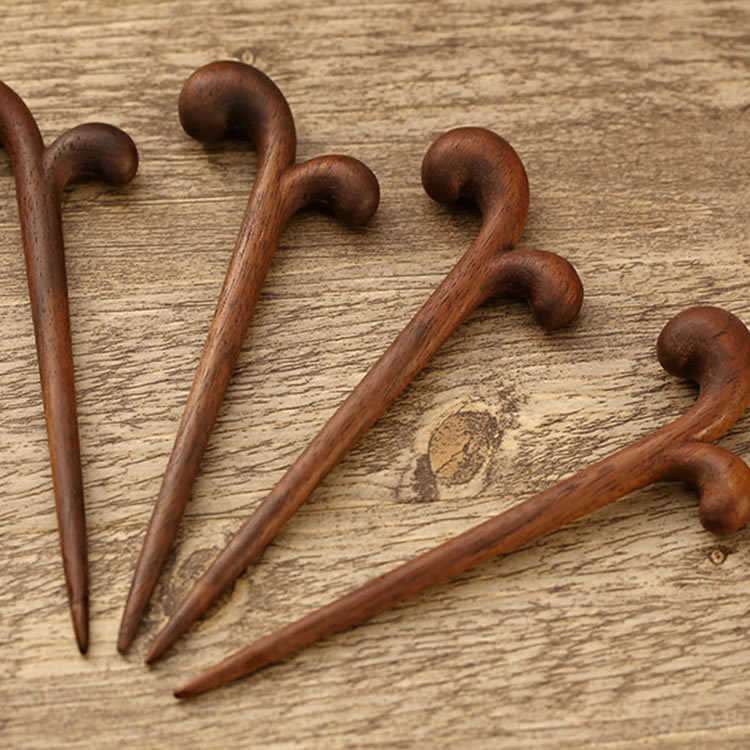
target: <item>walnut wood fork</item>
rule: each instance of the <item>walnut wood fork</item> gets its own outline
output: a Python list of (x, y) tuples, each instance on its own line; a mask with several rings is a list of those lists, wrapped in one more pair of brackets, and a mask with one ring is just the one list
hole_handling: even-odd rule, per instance
[(228, 135), (242, 135), (253, 141), (258, 153), (258, 170), (214, 316), (183, 415), (141, 551), (122, 618), (117, 644), (119, 652), (125, 652), (134, 638), (138, 625), (156, 584), (192, 490), (208, 440), (238, 358), (265, 277), (285, 224), (296, 211), (310, 205), (322, 204), (341, 220), (354, 225), (366, 223), (373, 215), (379, 203), (379, 186), (373, 173), (357, 159), (337, 155), (320, 157), (295, 165), (296, 135), (292, 115), (284, 96), (269, 78), (253, 67), (237, 62), (214, 62), (195, 71), (184, 84), (179, 101), (179, 116), (186, 132), (200, 141), (215, 142)]
[(666, 371), (698, 381), (701, 393), (695, 405), (684, 416), (551, 488), (427, 552), (223, 660), (174, 692), (175, 696), (186, 699), (253, 672), (312, 643), (358, 623), (436, 583), (443, 582), (499, 554), (506, 553), (543, 534), (573, 520), (635, 490), (661, 480), (682, 480), (694, 486), (700, 495), (700, 518), (705, 528), (721, 534), (743, 527), (750, 518), (750, 470), (738, 456), (711, 444), (733, 425), (750, 402), (750, 334), (740, 320), (719, 308), (704, 307), (685, 310), (667, 323), (656, 344), (659, 358)]
[(527, 300), (535, 318), (548, 329), (566, 325), (579, 311), (583, 290), (573, 266), (556, 254), (530, 249), (512, 249), (522, 233), (527, 214), (529, 195), (527, 178), (522, 163), (510, 145), (498, 135), (481, 128), (459, 128), (443, 135), (430, 146), (422, 165), (422, 180), (427, 193), (438, 201), (448, 203), (463, 199), (478, 203), (484, 219), (477, 239), (407, 326), (375, 364), (199, 580), (153, 643), (146, 657), (149, 663), (160, 657), (260, 553), (326, 475), (344, 457), (419, 372), (447, 338), (475, 308), (493, 296), (520, 296)]
[(69, 130), (45, 148), (36, 122), (21, 98), (5, 84), (0, 81), (0, 142), (9, 154), (14, 172), (42, 391), (64, 571), (74, 630), (79, 649), (84, 654), (88, 648), (88, 582), (86, 530), (67, 289), (60, 202), (66, 185), (77, 178), (96, 176), (116, 185), (126, 184), (134, 177), (138, 162), (137, 150), (129, 136), (115, 127), (97, 123), (84, 124)]

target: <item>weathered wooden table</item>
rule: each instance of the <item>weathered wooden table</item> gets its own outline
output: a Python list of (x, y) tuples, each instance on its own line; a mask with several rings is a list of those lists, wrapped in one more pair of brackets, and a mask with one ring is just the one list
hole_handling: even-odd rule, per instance
[[(660, 426), (692, 404), (695, 390), (663, 373), (654, 356), (655, 337), (674, 312), (697, 303), (724, 306), (750, 324), (750, 157), (750, 8), (744, 2), (541, 3), (389, 3), (133, 2), (120, 6), (85, 1), (6, 3), (0, 30), (1, 78), (26, 99), (48, 141), (75, 123), (99, 119), (127, 129), (140, 148), (141, 172), (126, 190), (83, 184), (66, 193), (64, 216), (90, 547), (92, 646), (85, 660), (74, 647), (62, 577), (43, 416), (13, 183), (7, 156), (0, 151), (0, 306), (3, 330), (0, 376), (0, 747), (236, 747), (746, 748), (750, 743), (750, 649), (748, 645), (750, 530), (719, 540), (700, 528), (692, 495), (676, 483), (645, 490), (252, 677), (183, 705), (173, 700), (170, 689), (218, 658)], [(574, 262), (587, 288), (583, 312), (574, 326), (551, 334), (542, 332), (519, 302), (496, 302), (473, 315), (352, 454), (338, 467), (225, 599), (153, 670), (141, 665), (148, 644), (184, 592), (462, 253), (480, 226), (478, 214), (434, 205), (421, 190), (418, 167), (429, 142), (447, 128), (470, 124), (490, 127), (509, 139), (524, 160), (531, 185), (531, 212), (522, 245), (554, 250)], [(354, 231), (311, 211), (294, 219), (282, 238), (170, 562), (130, 655), (114, 651), (118, 624), (130, 577), (219, 291), (255, 169), (253, 150), (239, 142), (205, 148), (182, 133), (175, 110), (181, 83), (197, 66), (221, 57), (256, 63), (280, 85), (296, 116), (299, 158), (330, 152), (351, 153), (371, 166), (381, 181), (382, 204), (372, 226)], [(721, 444), (750, 459), (750, 419), (744, 418)]]

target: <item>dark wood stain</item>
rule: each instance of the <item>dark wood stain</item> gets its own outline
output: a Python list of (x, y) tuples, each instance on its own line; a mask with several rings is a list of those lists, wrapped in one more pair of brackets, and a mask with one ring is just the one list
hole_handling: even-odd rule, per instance
[(356, 225), (369, 221), (379, 202), (379, 188), (375, 176), (363, 163), (346, 156), (322, 156), (295, 165), (296, 137), (292, 115), (286, 100), (272, 81), (259, 70), (239, 62), (224, 61), (207, 64), (193, 73), (184, 84), (179, 101), (179, 117), (186, 132), (200, 141), (215, 143), (231, 134), (249, 137), (258, 151), (259, 166), (226, 277), (142, 547), (122, 617), (117, 648), (123, 654), (132, 641), (165, 562), (189, 497), (211, 432), (242, 348), (243, 341), (284, 226), (295, 212), (309, 205), (323, 205), (344, 222)]
[[(723, 534), (738, 530), (750, 520), (750, 468), (734, 454), (711, 444), (730, 428), (750, 404), (750, 333), (736, 317), (718, 308), (702, 307), (685, 310), (670, 321), (661, 333), (657, 346), (660, 362), (672, 374), (698, 381), (701, 391), (697, 403), (681, 418), (554, 486), (362, 586), (347, 595), (235, 653), (176, 690), (175, 697), (193, 697), (262, 668), (310, 644), (359, 623), (434, 584), (453, 578), (497, 555), (507, 553), (540, 536), (633, 491), (667, 478), (687, 481), (700, 493), (700, 519), (705, 528)], [(716, 565), (724, 561), (715, 558), (716, 549), (710, 558)]]
[(95, 177), (117, 185), (126, 184), (135, 176), (139, 156), (131, 138), (118, 128), (98, 123), (80, 125), (64, 133), (46, 149), (35, 120), (23, 101), (11, 88), (0, 81), (0, 142), (9, 154), (15, 176), (17, 201), (22, 231), (29, 291), (39, 367), (61, 549), (67, 592), (76, 639), (80, 652), (87, 653), (89, 642), (88, 612), (89, 605), (86, 527), (67, 286), (60, 202), (66, 186), (76, 179)]
[(528, 180), (522, 162), (506, 140), (485, 128), (463, 127), (444, 133), (430, 146), (423, 160), (421, 175), (426, 192), (440, 203), (473, 202), (482, 210), (483, 222), (477, 238), (436, 290), (359, 383), (194, 586), (152, 644), (146, 658), (148, 664), (158, 659), (250, 564), (312, 493), (318, 484), (376, 422), (461, 323), (481, 304), (498, 295), (525, 299), (538, 323), (551, 330), (566, 325), (578, 314), (584, 293), (579, 277), (569, 262), (555, 254), (533, 249), (514, 249), (524, 228), (529, 204)]
[[(243, 3), (202, 0), (115, 3), (26, 1), (2, 6), (3, 80), (23, 96), (48, 142), (73, 123), (100, 120), (122, 126), (138, 144), (143, 170), (126, 190), (87, 184), (65, 192), (63, 217), (89, 548), (91, 660), (83, 661), (72, 643), (60, 558), (32, 323), (10, 161), (0, 148), (0, 318), (4, 327), (0, 368), (0, 746), (16, 748), (180, 747), (348, 749), (450, 747), (545, 750), (750, 748), (747, 570), (750, 565), (750, 526), (720, 542), (735, 549), (719, 567), (707, 558), (716, 541), (694, 521), (693, 497), (678, 482), (651, 486), (401, 604), (358, 628), (320, 642), (268, 670), (184, 705), (172, 699), (171, 688), (228, 654), (649, 433), (692, 404), (697, 389), (662, 372), (651, 350), (663, 323), (688, 304), (718, 304), (750, 324), (748, 218), (750, 191), (748, 58), (748, 5), (744, 0), (654, 0), (648, 3), (504, 2)], [(514, 145), (528, 172), (533, 195), (522, 244), (558, 251), (574, 264), (586, 286), (586, 300), (577, 321), (551, 335), (537, 328), (519, 303), (488, 304), (473, 314), (353, 452), (333, 471), (237, 586), (228, 605), (211, 615), (151, 671), (140, 667), (146, 647), (200, 571), (181, 565), (199, 549), (216, 554), (447, 272), (480, 225), (477, 215), (427, 201), (419, 183), (419, 164), (432, 137), (466, 122), (492, 128)], [(298, 126), (298, 159), (336, 151), (360, 157), (381, 181), (382, 201), (374, 222), (353, 231), (315, 214), (293, 218), (282, 237), (175, 543), (144, 624), (125, 659), (114, 648), (124, 599), (220, 290), (257, 164), (252, 147), (237, 141), (207, 147), (183, 134), (176, 116), (177, 96), (188, 73), (204, 63), (251, 45), (256, 62), (287, 94)], [(439, 503), (407, 503), (415, 466), (433, 430), (455, 405), (480, 399), (505, 430), (481, 486), (439, 488)], [(746, 459), (750, 456), (750, 417), (747, 413), (720, 444)], [(512, 387), (518, 415), (508, 420), (511, 401), (496, 395)]]

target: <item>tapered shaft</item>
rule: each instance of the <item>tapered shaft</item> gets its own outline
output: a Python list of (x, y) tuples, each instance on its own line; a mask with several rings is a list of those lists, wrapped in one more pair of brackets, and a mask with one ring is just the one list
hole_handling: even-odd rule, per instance
[(76, 640), (82, 654), (88, 650), (88, 583), (86, 529), (65, 263), (60, 205), (61, 194), (68, 182), (81, 176), (99, 175), (116, 184), (123, 184), (131, 180), (137, 168), (137, 152), (131, 139), (123, 132), (111, 126), (94, 123), (78, 126), (60, 136), (48, 149), (44, 147), (37, 125), (25, 104), (9, 87), (0, 82), (0, 141), (9, 152), (14, 171), (43, 400), (64, 572)]
[(250, 66), (238, 62), (222, 61), (203, 66), (190, 76), (183, 87), (179, 103), (180, 118), (186, 132), (202, 141), (217, 141), (229, 133), (244, 133), (258, 148), (258, 171), (216, 310), (135, 571), (118, 635), (118, 650), (124, 652), (131, 643), (173, 541), (236, 362), (265, 277), (285, 223), (295, 211), (309, 205), (324, 204), (338, 217), (352, 224), (363, 224), (373, 216), (379, 201), (379, 188), (376, 178), (364, 164), (347, 156), (323, 156), (295, 165), (296, 136), (292, 114), (281, 92), (267, 76)]
[(22, 229), (27, 274), (50, 456), (50, 460), (63, 565), (74, 630), (79, 649), (84, 654), (88, 648), (88, 573), (85, 510), (78, 429), (66, 275), (60, 208), (54, 187), (42, 170), (34, 165), (42, 163), (40, 159), (24, 158), (16, 171), (19, 212), (25, 214)]
[(75, 635), (80, 651), (85, 654), (88, 649), (88, 574), (85, 512), (78, 429), (66, 277), (59, 206), (54, 199), (47, 199), (37, 208), (46, 215), (31, 218), (32, 224), (43, 231), (24, 238), (27, 271), (40, 374), (63, 564)]
[(468, 278), (459, 264), (450, 274), (342, 404), (241, 528), (184, 600), (148, 651), (147, 661), (157, 660), (263, 550), (330, 471), (350, 450), (388, 408), (450, 334), (481, 301), (478, 287), (467, 285)]
[[(252, 672), (310, 644), (356, 624), (434, 584), (445, 581), (500, 554), (505, 553), (633, 491), (660, 479), (681, 478), (696, 484), (703, 495), (701, 506), (703, 524), (717, 531), (731, 531), (744, 525), (750, 516), (750, 471), (737, 457), (705, 442), (718, 438), (737, 419), (750, 401), (750, 336), (736, 319), (712, 308), (698, 308), (686, 313), (697, 313), (689, 323), (709, 324), (707, 340), (714, 344), (728, 352), (739, 345), (732, 362), (718, 360), (720, 368), (700, 364), (707, 383), (699, 403), (682, 418), (554, 486), (362, 586), (352, 592), (234, 654), (175, 691), (175, 697), (191, 697)], [(674, 366), (669, 342), (660, 353)], [(731, 377), (716, 374), (722, 367)], [(735, 378), (735, 366), (742, 368)]]
[[(118, 649), (123, 652), (133, 639), (142, 615), (156, 584), (190, 495), (213, 427), (239, 356), (245, 336), (280, 235), (287, 218), (281, 211), (267, 210), (278, 203), (279, 183), (266, 180), (265, 184), (259, 179), (253, 189), (219, 300), (178, 431), (159, 494), (147, 531), (128, 597), (118, 638)], [(266, 217), (266, 221), (259, 221), (257, 217)]]
[[(609, 459), (483, 523), (381, 576), (329, 604), (259, 640), (199, 674), (196, 678), (175, 691), (175, 697), (184, 698), (194, 696), (253, 672), (313, 643), (359, 623), (432, 585), (451, 579), (493, 557), (517, 548), (525, 543), (586, 513), (625, 493), (606, 487), (613, 460)], [(645, 468), (634, 461), (629, 465), (636, 471), (630, 490), (648, 483)]]

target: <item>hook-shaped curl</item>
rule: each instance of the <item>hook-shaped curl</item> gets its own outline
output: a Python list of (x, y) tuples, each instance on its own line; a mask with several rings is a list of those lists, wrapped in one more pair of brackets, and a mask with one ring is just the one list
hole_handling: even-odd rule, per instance
[(351, 224), (364, 224), (374, 215), (379, 202), (379, 186), (373, 172), (358, 160), (338, 155), (319, 157), (299, 165), (293, 165), (296, 146), (295, 128), (291, 112), (284, 96), (270, 78), (252, 66), (234, 61), (217, 61), (199, 68), (185, 82), (179, 100), (179, 114), (184, 130), (193, 137), (204, 142), (214, 142), (233, 133), (241, 133), (253, 142), (259, 154), (259, 173), (271, 166), (280, 181), (288, 216), (311, 204), (323, 204), (337, 217)]
[(234, 133), (241, 133), (252, 141), (258, 153), (260, 165), (273, 164), (281, 170), (294, 161), (296, 146), (296, 135), (292, 114), (284, 96), (270, 78), (252, 66), (236, 61), (216, 61), (199, 68), (186, 81), (181, 92), (178, 105), (180, 120), (185, 131), (195, 139), (205, 142), (214, 142)]
[(60, 136), (45, 150), (43, 158), (45, 169), (53, 181), (59, 197), (68, 184), (77, 179), (95, 177), (114, 185), (124, 185), (131, 181), (136, 173), (138, 165), (138, 154), (135, 144), (128, 134), (116, 127), (100, 123), (88, 123), (74, 127)]
[(716, 445), (699, 441), (689, 441), (685, 443), (669, 446), (664, 453), (669, 466), (665, 471), (665, 478), (685, 481), (693, 487), (700, 497), (699, 514), (702, 525), (711, 532), (722, 535), (733, 532), (745, 526), (750, 520), (750, 469), (744, 461), (734, 454)]
[(699, 440), (713, 441), (723, 434), (743, 413), (750, 398), (750, 334), (745, 326), (731, 313), (716, 307), (698, 306), (683, 311), (670, 320), (659, 336), (657, 342), (657, 356), (664, 369), (674, 375), (694, 380), (701, 387), (697, 403), (681, 420), (701, 421), (703, 427), (693, 436)]
[(12, 161), (15, 173), (19, 173), (22, 166), (28, 162), (29, 166), (40, 158), (44, 148), (42, 138), (35, 120), (25, 103), (14, 91), (0, 80), (0, 143), (8, 152)]
[(439, 137), (429, 148), (422, 162), (422, 180), (426, 191), (434, 200), (445, 203), (467, 200), (476, 203), (482, 211), (483, 219), (481, 232), (458, 266), (467, 266), (466, 280), (473, 285), (478, 282), (474, 300), (480, 304), (497, 294), (525, 298), (536, 320), (546, 328), (557, 328), (570, 322), (579, 312), (583, 297), (583, 289), (580, 279), (571, 264), (555, 254), (536, 250), (512, 250), (523, 230), (529, 205), (529, 187), (524, 167), (515, 151), (502, 137), (484, 128), (466, 127), (452, 130)]
[(484, 293), (486, 299), (495, 296), (511, 295), (525, 299), (535, 319), (546, 329), (555, 329), (568, 324), (575, 318), (580, 310), (584, 293), (582, 283), (574, 267), (565, 259), (554, 253), (533, 249), (518, 249), (493, 257), (491, 270), (488, 274)]
[(484, 225), (499, 233), (497, 241), (501, 249), (507, 249), (515, 245), (522, 233), (528, 212), (529, 198), (528, 180), (522, 162), (510, 144), (494, 132), (479, 127), (464, 127), (448, 131), (433, 142), (425, 155), (422, 165), (422, 180), (425, 191), (436, 201), (446, 204), (466, 199), (475, 202), (483, 213)]
[(378, 207), (379, 199), (379, 185), (376, 177), (370, 169), (360, 161), (351, 157), (338, 155), (332, 155), (314, 158), (287, 170), (283, 176), (283, 191), (286, 196), (287, 209), (290, 214), (309, 206), (318, 204), (323, 205), (339, 219), (353, 225), (361, 225), (370, 220)]

